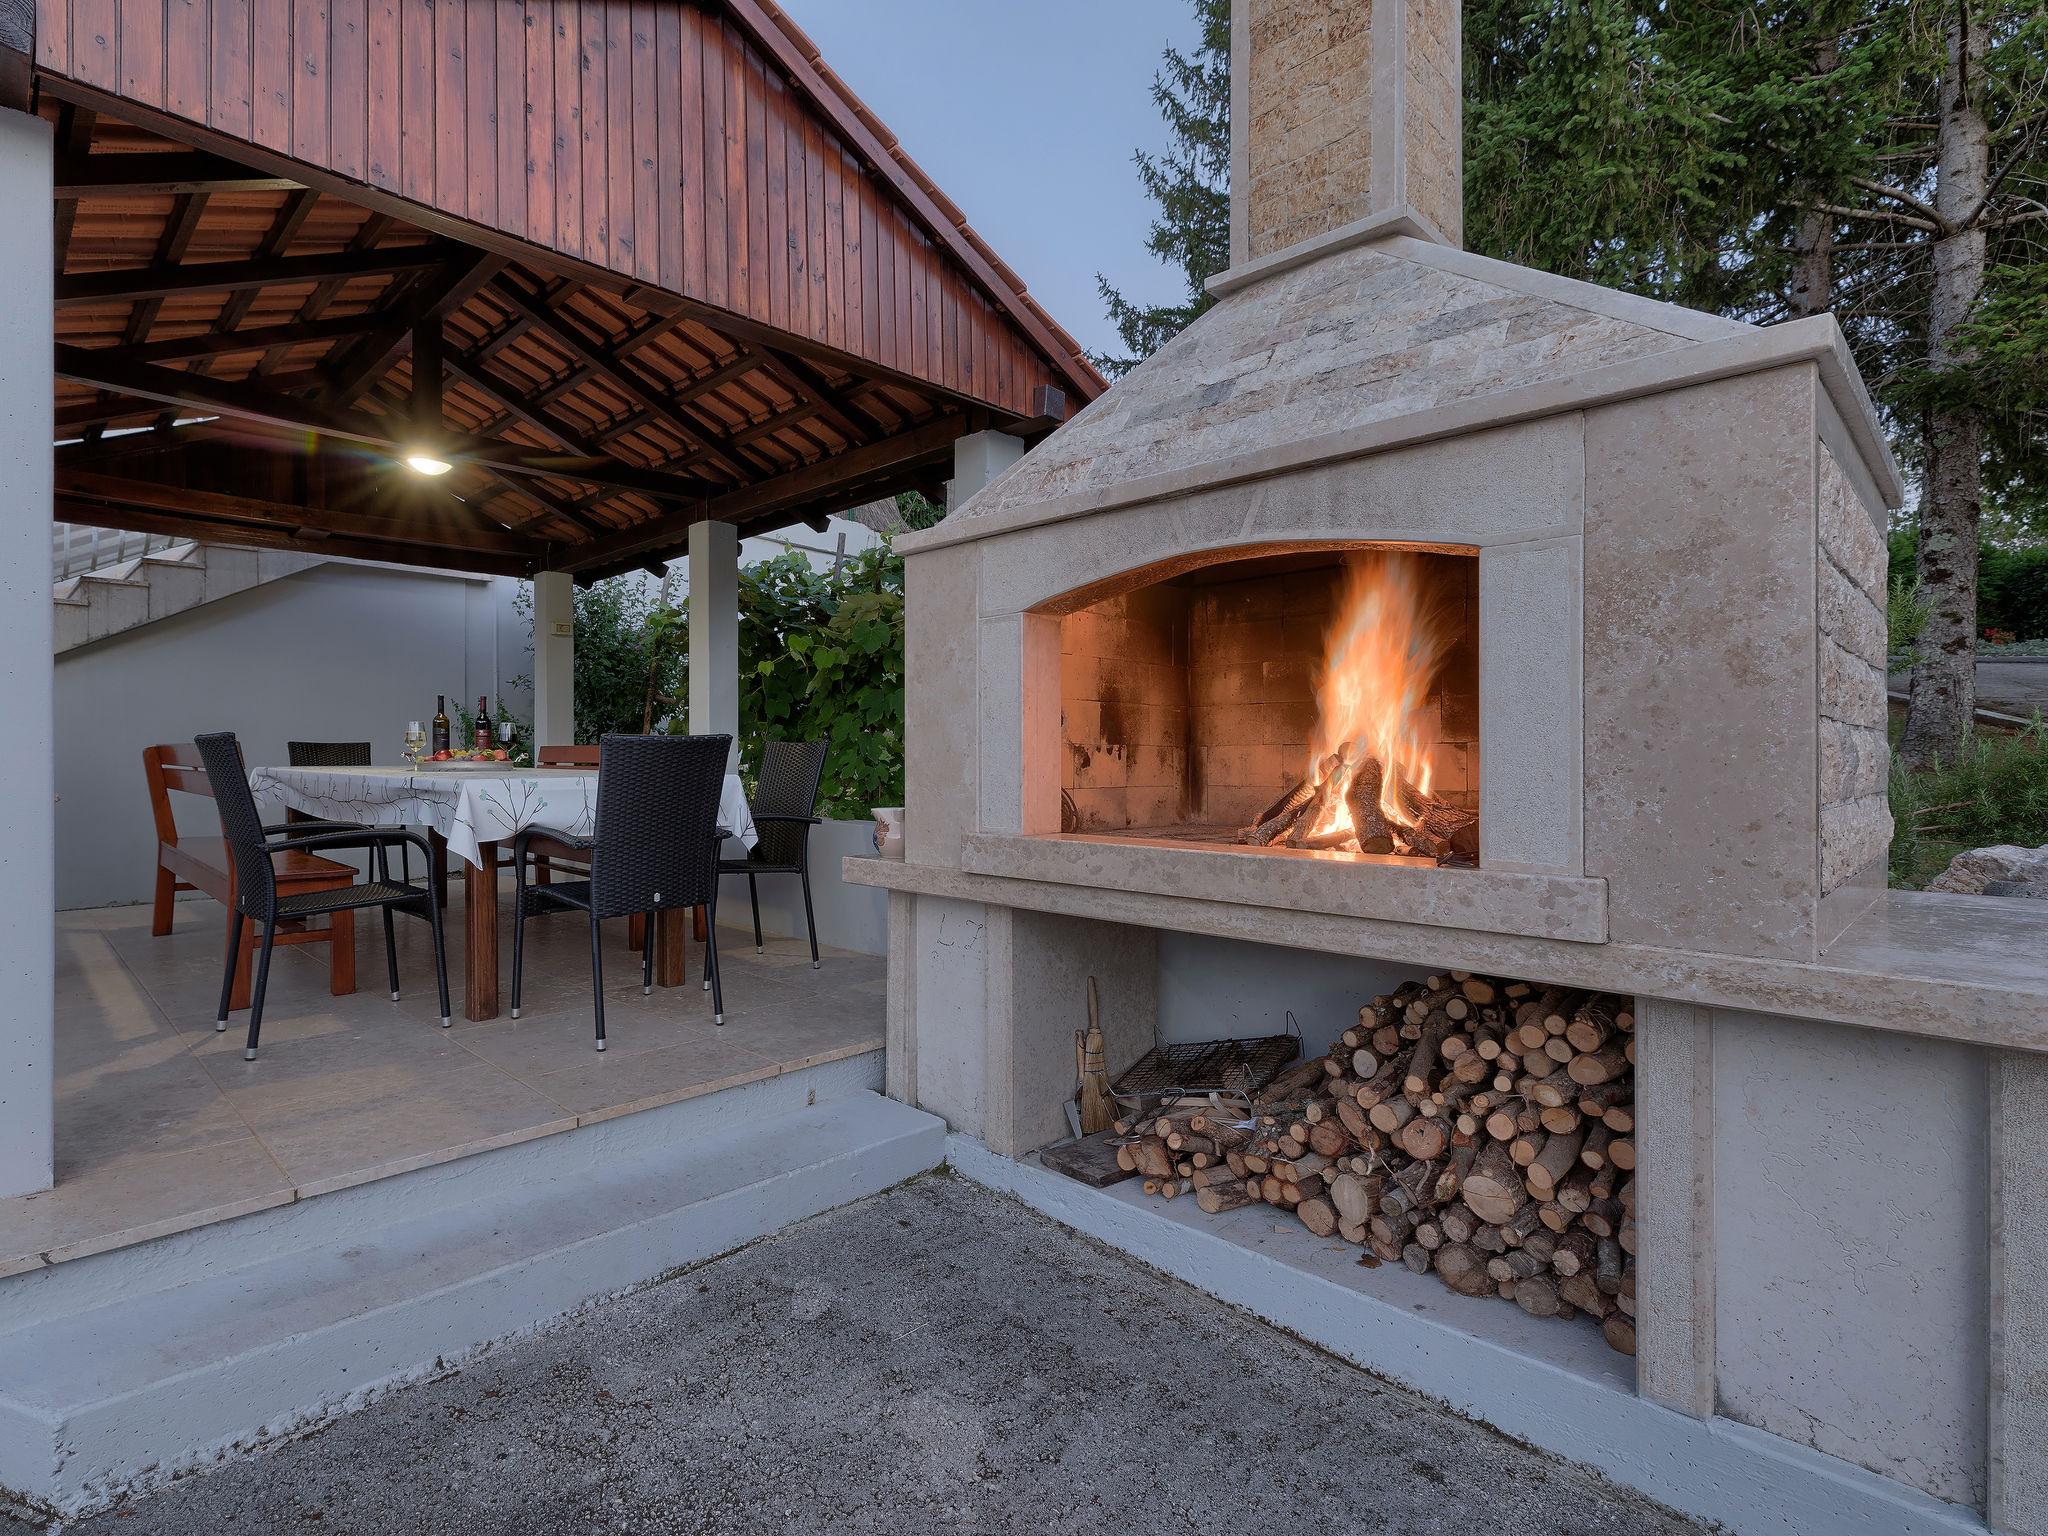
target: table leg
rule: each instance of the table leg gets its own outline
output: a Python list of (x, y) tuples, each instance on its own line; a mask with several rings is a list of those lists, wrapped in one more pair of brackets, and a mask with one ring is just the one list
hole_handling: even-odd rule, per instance
[(330, 992), (333, 996), (351, 995), (357, 988), (354, 911), (344, 909), (329, 916)]
[(657, 914), (655, 967), (657, 984), (664, 987), (683, 986), (689, 979), (689, 968), (685, 934), (685, 915), (682, 909), (663, 909)]
[(498, 908), (497, 843), (485, 842), (480, 847), (481, 866), (463, 862), (466, 899), (465, 926), (466, 943), (465, 1012), (468, 1020), (486, 1020), (498, 1017)]

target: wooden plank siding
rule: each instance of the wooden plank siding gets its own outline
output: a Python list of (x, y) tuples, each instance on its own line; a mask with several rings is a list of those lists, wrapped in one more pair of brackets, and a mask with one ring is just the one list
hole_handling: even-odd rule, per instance
[(889, 140), (876, 165), (874, 126), (848, 98), (820, 104), (815, 53), (785, 31), (761, 45), (761, 9), (669, 0), (38, 0), (37, 69), (617, 274), (1022, 417), (1034, 416), (1043, 385), (1083, 404), (1103, 387), (1066, 337), (1028, 302), (943, 203), (910, 184)]

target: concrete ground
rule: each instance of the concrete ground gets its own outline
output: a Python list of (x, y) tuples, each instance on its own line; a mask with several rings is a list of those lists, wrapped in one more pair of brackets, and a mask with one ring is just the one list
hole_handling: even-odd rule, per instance
[(400, 1392), (322, 1432), (66, 1529), (97, 1536), (323, 1531), (331, 1536), (551, 1536), (591, 1532), (1113, 1532), (1115, 1536), (1234, 1531), (1680, 1535), (1701, 1529), (1586, 1471), (1540, 1454), (1340, 1362), (960, 1179), (938, 1174), (823, 1217), (502, 1349), (459, 1374)]

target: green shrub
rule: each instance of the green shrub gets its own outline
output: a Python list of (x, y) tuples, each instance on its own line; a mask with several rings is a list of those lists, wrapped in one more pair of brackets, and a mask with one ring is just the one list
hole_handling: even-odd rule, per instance
[(1980, 733), (1957, 761), (1916, 772), (1894, 759), (1890, 779), (1890, 803), (1896, 826), (1890, 852), (1890, 884), (1917, 889), (1942, 870), (1957, 851), (2002, 843), (2035, 846), (2048, 842), (2048, 731), (2037, 714), (2031, 726), (2014, 734)]
[(1929, 605), (1921, 595), (1919, 587), (1904, 576), (1894, 575), (1890, 580), (1887, 606), (1888, 656), (1909, 664), (1913, 658), (1914, 649), (1929, 616)]
[(820, 573), (796, 550), (742, 571), (739, 596), (740, 704), (743, 761), (751, 771), (766, 741), (823, 739), (828, 747), (821, 789), (820, 814), (861, 819), (875, 806), (903, 803), (904, 622), (902, 561), (885, 544), (843, 561), (836, 573)]

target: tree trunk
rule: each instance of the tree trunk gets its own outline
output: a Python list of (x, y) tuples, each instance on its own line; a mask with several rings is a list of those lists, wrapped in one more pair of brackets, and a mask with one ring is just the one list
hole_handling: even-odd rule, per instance
[[(1802, 215), (1795, 237), (1793, 266), (1787, 300), (1789, 317), (1796, 320), (1828, 312), (1832, 307), (1835, 216), (1811, 210)], [(1816, 50), (1814, 66), (1816, 74), (1828, 75), (1836, 68), (1838, 49), (1835, 38), (1825, 39)]]
[(1940, 89), (1935, 209), (1943, 225), (1933, 241), (1933, 282), (1928, 321), (1928, 362), (1942, 395), (1927, 413), (1926, 460), (1916, 570), (1928, 613), (1912, 678), (1909, 712), (1901, 744), (1901, 757), (1914, 767), (1957, 758), (1968, 742), (1975, 705), (1978, 549), (1982, 480), (1982, 420), (1978, 409), (1957, 399), (1955, 383), (1972, 358), (1960, 335), (1978, 301), (1984, 279), (1987, 241), (1981, 223), (1989, 179), (1989, 132), (1980, 104), (1979, 69), (1988, 44), (1988, 27), (1978, 7), (1955, 4), (1947, 17), (1947, 63)]

